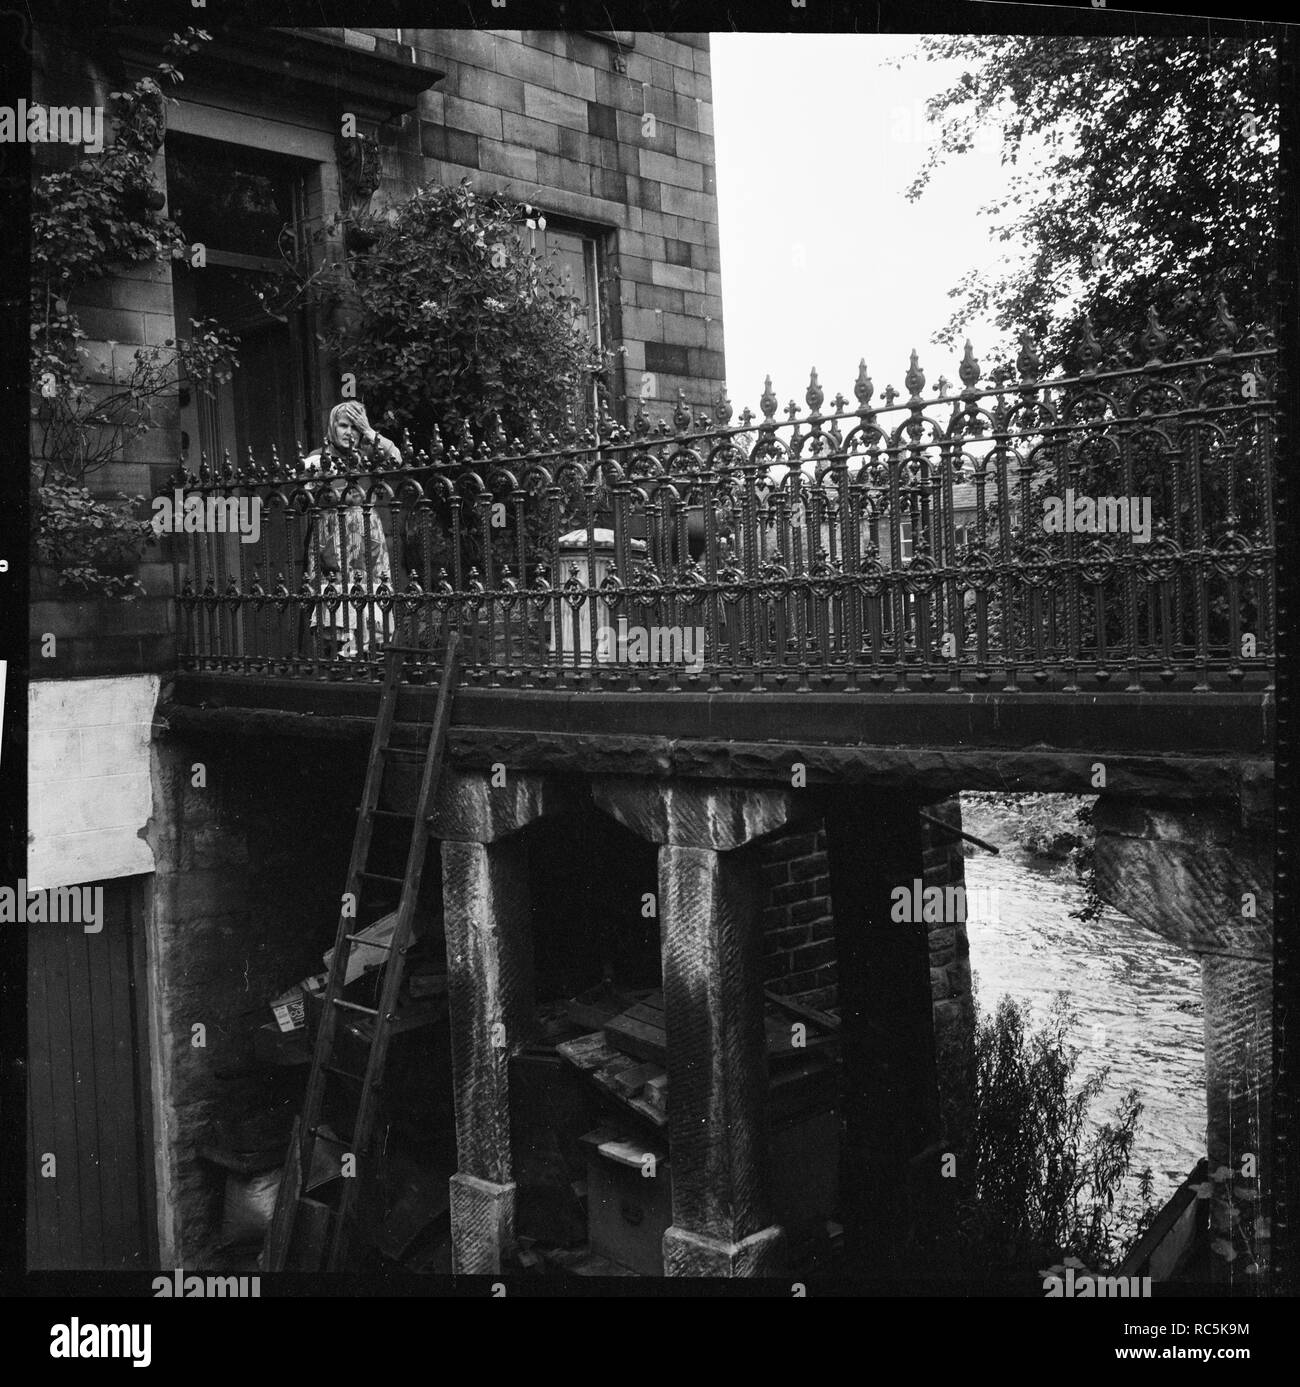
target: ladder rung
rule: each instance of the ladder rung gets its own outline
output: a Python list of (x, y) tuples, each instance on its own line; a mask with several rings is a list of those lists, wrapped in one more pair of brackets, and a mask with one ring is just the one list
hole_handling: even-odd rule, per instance
[(386, 882), (391, 884), (404, 885), (406, 879), (384, 874), (364, 870), (357, 873), (361, 877), (370, 880)]
[(333, 1065), (326, 1064), (321, 1066), (326, 1072), (358, 1083), (363, 1082), (364, 1076), (345, 1070)]
[(339, 998), (333, 998), (333, 1005), (352, 1011), (365, 1014), (376, 1018), (379, 1014), (377, 1009), (368, 1007)]
[[(373, 816), (378, 817), (393, 818), (409, 820), (414, 820), (414, 815), (405, 811), (397, 811), (389, 810), (375, 809), (370, 811)], [(358, 813), (363, 812), (359, 806)]]
[(401, 757), (408, 757), (423, 761), (426, 757), (427, 753), (424, 748), (413, 748), (394, 746), (386, 746), (381, 749), (384, 754)]
[(343, 937), (350, 941), (362, 944), (368, 947), (387, 950), (392, 949), (392, 944), (385, 942), (380, 942), (367, 938), (362, 935), (351, 934), (347, 934)]

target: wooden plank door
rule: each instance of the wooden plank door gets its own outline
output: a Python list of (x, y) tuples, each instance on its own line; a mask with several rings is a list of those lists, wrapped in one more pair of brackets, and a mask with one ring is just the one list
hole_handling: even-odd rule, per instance
[(29, 1168), (27, 1208), (28, 1265), (31, 1270), (76, 1269), (145, 1269), (157, 1264), (157, 1239), (154, 1215), (152, 1115), (148, 1089), (148, 1040), (138, 878), (104, 882), (104, 928), (90, 935), (78, 924), (28, 924), (28, 1106)]

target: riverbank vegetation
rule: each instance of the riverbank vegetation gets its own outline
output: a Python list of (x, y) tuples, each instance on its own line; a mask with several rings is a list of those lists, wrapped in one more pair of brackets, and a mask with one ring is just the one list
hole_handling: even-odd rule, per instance
[(1077, 1073), (1080, 1051), (1069, 1039), (1078, 1019), (1063, 992), (1039, 1028), (1031, 1028), (1028, 1009), (1004, 995), (991, 1014), (977, 1010), (972, 1117), (957, 1161), (959, 1254), (966, 1275), (988, 1284), (1016, 1280), (1072, 1257), (1095, 1271), (1112, 1268), (1155, 1217), (1152, 1171), (1131, 1171), (1134, 1144), (1142, 1108), (1135, 1089), (1122, 1096), (1115, 1122), (1096, 1123), (1089, 1111), (1106, 1084), (1107, 1068), (1080, 1078)]

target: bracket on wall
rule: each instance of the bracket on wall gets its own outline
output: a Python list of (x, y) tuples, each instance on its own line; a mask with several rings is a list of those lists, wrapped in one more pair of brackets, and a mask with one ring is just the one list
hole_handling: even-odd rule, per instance
[(339, 208), (345, 219), (345, 247), (352, 252), (365, 251), (374, 239), (355, 225), (355, 218), (365, 213), (379, 185), (381, 174), (381, 155), (378, 140), (371, 134), (352, 136), (337, 135), (335, 140), (336, 156), (339, 173)]

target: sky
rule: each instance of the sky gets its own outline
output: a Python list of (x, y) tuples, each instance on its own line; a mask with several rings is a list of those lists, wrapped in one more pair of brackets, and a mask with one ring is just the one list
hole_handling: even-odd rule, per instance
[[(990, 218), (979, 211), (1006, 184), (993, 131), (949, 163), (915, 204), (903, 192), (923, 165), (932, 132), (923, 115), (926, 99), (949, 85), (962, 66), (910, 58), (897, 72), (886, 63), (918, 52), (919, 36), (868, 34), (714, 33), (711, 39), (727, 386), (737, 417), (747, 404), (758, 415), (764, 375), (770, 372), (782, 409), (794, 397), (803, 413), (810, 368), (816, 367), (828, 402), (841, 390), (851, 403), (859, 359), (865, 356), (878, 400), (891, 382), (901, 393), (911, 348), (917, 348), (929, 395), (941, 373), (956, 386), (958, 355), (930, 342), (956, 307), (948, 294), (967, 270), (1007, 255), (1007, 247), (990, 239)], [(994, 341), (986, 321), (967, 325), (977, 356)]]

